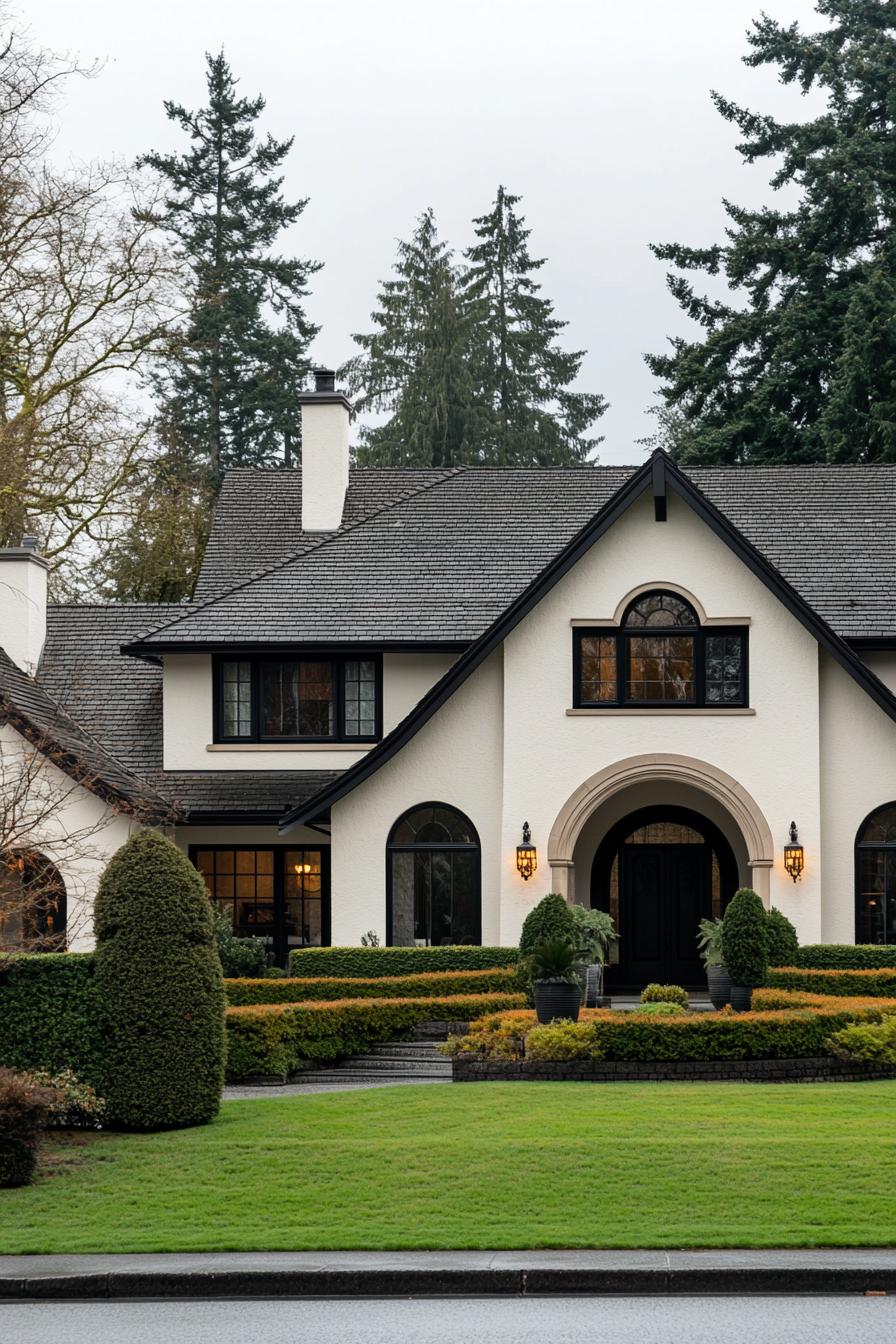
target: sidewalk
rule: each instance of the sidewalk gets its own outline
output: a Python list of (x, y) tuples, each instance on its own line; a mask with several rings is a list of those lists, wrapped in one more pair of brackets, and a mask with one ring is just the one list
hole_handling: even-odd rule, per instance
[(194, 1254), (0, 1256), (0, 1300), (195, 1299), (409, 1296), (503, 1296), (546, 1295), (831, 1294), (896, 1293), (896, 1249), (804, 1251), (634, 1251), (226, 1253)]

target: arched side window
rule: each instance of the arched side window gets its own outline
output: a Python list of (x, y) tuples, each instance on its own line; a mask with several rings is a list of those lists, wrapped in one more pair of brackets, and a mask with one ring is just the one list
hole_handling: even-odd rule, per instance
[(747, 627), (701, 626), (694, 610), (684, 598), (673, 592), (659, 590), (639, 595), (625, 610), (619, 627), (574, 628), (574, 704), (576, 708), (649, 707), (660, 709), (687, 706), (733, 708), (747, 706)]
[(481, 943), (480, 842), (474, 826), (462, 813), (441, 803), (424, 803), (404, 813), (393, 826), (387, 844), (387, 923), (389, 944), (400, 946), (439, 946)]
[(871, 813), (860, 828), (856, 840), (856, 908), (855, 941), (862, 944), (887, 944), (896, 940), (896, 802), (887, 804)]
[(67, 899), (65, 884), (57, 867), (45, 856), (36, 850), (16, 850), (0, 855), (0, 947), (33, 952), (64, 951), (66, 946)]

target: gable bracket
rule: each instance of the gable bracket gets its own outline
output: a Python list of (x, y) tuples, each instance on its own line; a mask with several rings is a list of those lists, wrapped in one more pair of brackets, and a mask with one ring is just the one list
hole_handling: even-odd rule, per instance
[(664, 455), (658, 452), (653, 455), (651, 463), (651, 484), (654, 502), (655, 522), (666, 522), (667, 515), (666, 472)]

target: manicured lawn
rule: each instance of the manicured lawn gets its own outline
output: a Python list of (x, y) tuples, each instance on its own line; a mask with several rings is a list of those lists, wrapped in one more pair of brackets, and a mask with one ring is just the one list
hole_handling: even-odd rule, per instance
[(61, 1252), (303, 1249), (896, 1245), (896, 1083), (817, 1085), (659, 1085), (491, 1084), (401, 1088), (225, 1104), (218, 1122), (206, 1128), (147, 1136), (100, 1134), (49, 1144), (35, 1187), (0, 1193), (0, 1252)]

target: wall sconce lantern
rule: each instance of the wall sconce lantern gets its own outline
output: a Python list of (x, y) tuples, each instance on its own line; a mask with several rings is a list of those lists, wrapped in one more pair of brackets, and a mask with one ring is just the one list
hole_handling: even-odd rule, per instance
[(800, 879), (804, 864), (804, 853), (803, 846), (799, 843), (796, 823), (792, 821), (790, 827), (790, 839), (784, 850), (784, 867), (795, 883)]
[(537, 851), (532, 841), (530, 828), (528, 822), (524, 822), (522, 830), (522, 843), (516, 847), (516, 862), (517, 870), (525, 882), (537, 871)]

